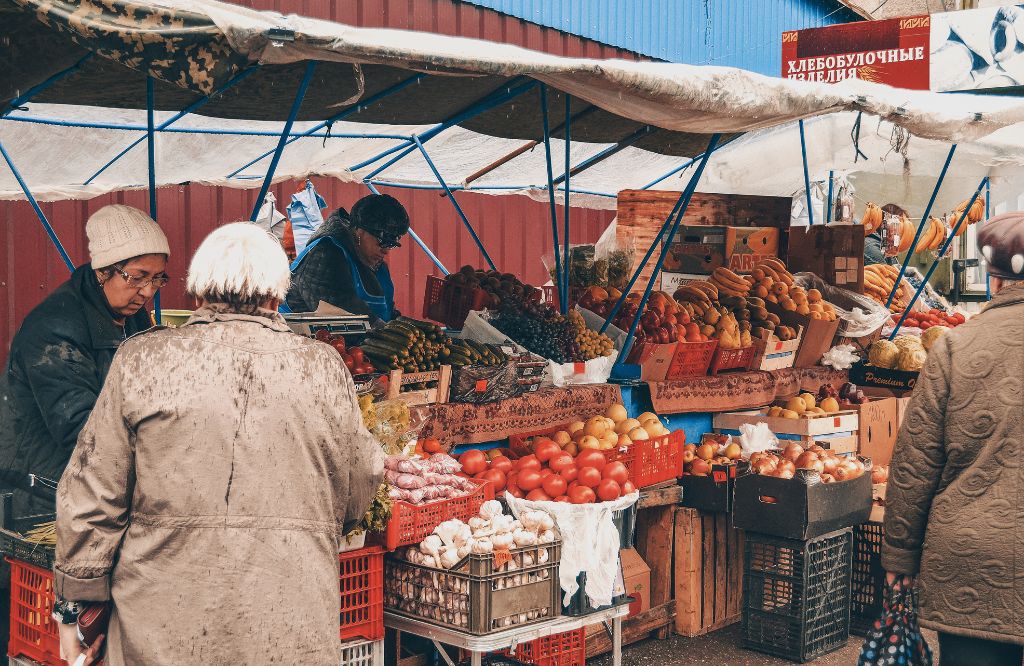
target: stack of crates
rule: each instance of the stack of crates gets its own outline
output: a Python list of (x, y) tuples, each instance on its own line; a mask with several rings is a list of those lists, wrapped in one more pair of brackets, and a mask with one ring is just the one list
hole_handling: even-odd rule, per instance
[(869, 522), (853, 527), (853, 559), (851, 589), (851, 634), (866, 636), (881, 615), (885, 588), (885, 572), (881, 562), (881, 550), (883, 534), (883, 525), (877, 522)]
[(803, 541), (780, 538), (748, 531), (745, 536), (742, 625), (744, 647), (803, 663), (843, 647), (847, 643), (850, 626), (851, 569), (854, 533), (850, 527)]
[(342, 666), (383, 666), (384, 621), (383, 614), (384, 549), (378, 546), (371, 546), (362, 549), (340, 554), (339, 584), (341, 600), (340, 623), (340, 637), (342, 641)]

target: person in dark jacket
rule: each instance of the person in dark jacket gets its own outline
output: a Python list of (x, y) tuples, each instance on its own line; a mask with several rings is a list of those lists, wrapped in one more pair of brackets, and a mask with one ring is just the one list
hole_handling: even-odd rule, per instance
[[(888, 264), (893, 265), (897, 263), (897, 256), (886, 256), (885, 252), (882, 246), (882, 233), (880, 228), (873, 233), (865, 237), (864, 256), (865, 260), (865, 265), (880, 264)], [(896, 217), (901, 217), (907, 215), (907, 212), (902, 208), (894, 204), (887, 204), (882, 207), (883, 216), (892, 215)]]
[(332, 213), (292, 264), (292, 284), (285, 303), (292, 312), (313, 312), (322, 301), (356, 314), (369, 315), (372, 321), (389, 321), (399, 315), (394, 306), (394, 289), (389, 270), (385, 260), (389, 251), (400, 246), (400, 240), (409, 230), (409, 217), (401, 203), (389, 195), (369, 195), (356, 202), (350, 215), (342, 208)]
[(115, 351), (124, 339), (152, 326), (144, 307), (167, 281), (165, 267), (169, 251), (168, 242), (158, 225), (143, 212), (125, 205), (109, 205), (95, 212), (87, 221), (86, 232), (89, 241), (90, 263), (77, 268), (71, 277), (28, 314), (14, 338), (0, 384), (0, 473), (2, 486), (14, 492), (16, 515), (36, 507), (52, 511), (52, 503), (33, 501), (23, 487), (30, 473), (56, 480), (60, 478), (101, 389)]

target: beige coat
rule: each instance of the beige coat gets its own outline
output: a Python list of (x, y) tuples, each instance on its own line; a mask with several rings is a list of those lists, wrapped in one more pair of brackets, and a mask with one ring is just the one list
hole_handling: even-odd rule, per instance
[(1024, 644), (1024, 391), (1024, 288), (1023, 284), (1000, 292), (985, 311), (941, 338), (932, 349), (915, 388), (895, 448), (887, 494), (882, 563), (889, 572), (918, 576), (922, 624), (942, 632)]
[(328, 345), (293, 335), (279, 315), (243, 316), (217, 306), (202, 309), (182, 328), (155, 330), (126, 341), (116, 355), (105, 384), (59, 485), (55, 590), (69, 600), (113, 600), (114, 608), (108, 641), (108, 665), (337, 664), (339, 660), (339, 537), (364, 514), (383, 474), (383, 452), (361, 421), (352, 380), (337, 352)]

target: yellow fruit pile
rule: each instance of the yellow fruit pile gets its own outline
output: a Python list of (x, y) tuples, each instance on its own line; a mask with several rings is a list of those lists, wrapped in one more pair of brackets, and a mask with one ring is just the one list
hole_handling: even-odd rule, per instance
[(754, 296), (762, 299), (766, 302), (779, 305), (783, 310), (789, 311), (815, 319), (830, 321), (836, 321), (836, 312), (833, 306), (824, 300), (820, 292), (816, 289), (806, 290), (794, 283), (793, 276), (778, 259), (767, 259), (752, 270), (751, 277), (755, 283), (752, 290)]
[[(899, 268), (886, 264), (873, 264), (865, 266), (864, 277), (864, 284), (865, 294), (880, 304), (885, 305), (899, 275)], [(911, 292), (910, 287), (905, 281), (901, 281), (900, 289), (889, 308), (891, 312), (903, 312), (906, 308)]]
[(713, 272), (709, 280), (713, 285), (717, 287), (719, 294), (723, 294), (731, 296), (746, 297), (750, 292), (753, 286), (753, 280), (748, 276), (742, 276), (725, 267), (717, 267)]
[(831, 397), (823, 399), (820, 405), (816, 404), (816, 400), (813, 394), (805, 392), (796, 397), (789, 399), (784, 406), (772, 406), (767, 413), (768, 417), (795, 419), (805, 418), (809, 419), (840, 412), (837, 399)]
[(582, 315), (574, 310), (569, 312), (568, 318), (576, 329), (576, 341), (584, 360), (590, 360), (602, 356), (611, 356), (615, 350), (614, 342), (608, 336), (588, 328)]

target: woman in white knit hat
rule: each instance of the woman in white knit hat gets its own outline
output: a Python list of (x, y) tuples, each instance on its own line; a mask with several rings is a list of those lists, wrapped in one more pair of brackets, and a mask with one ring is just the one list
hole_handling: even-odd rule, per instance
[(0, 380), (0, 486), (15, 490), (15, 511), (26, 511), (35, 502), (24, 489), (29, 472), (56, 480), (63, 472), (81, 429), (92, 410), (118, 346), (128, 337), (151, 326), (145, 306), (168, 280), (165, 270), (169, 250), (168, 241), (158, 225), (142, 211), (125, 205), (108, 205), (93, 213), (86, 225), (91, 263), (80, 266), (70, 278), (28, 314), (12, 343), (5, 372)]

